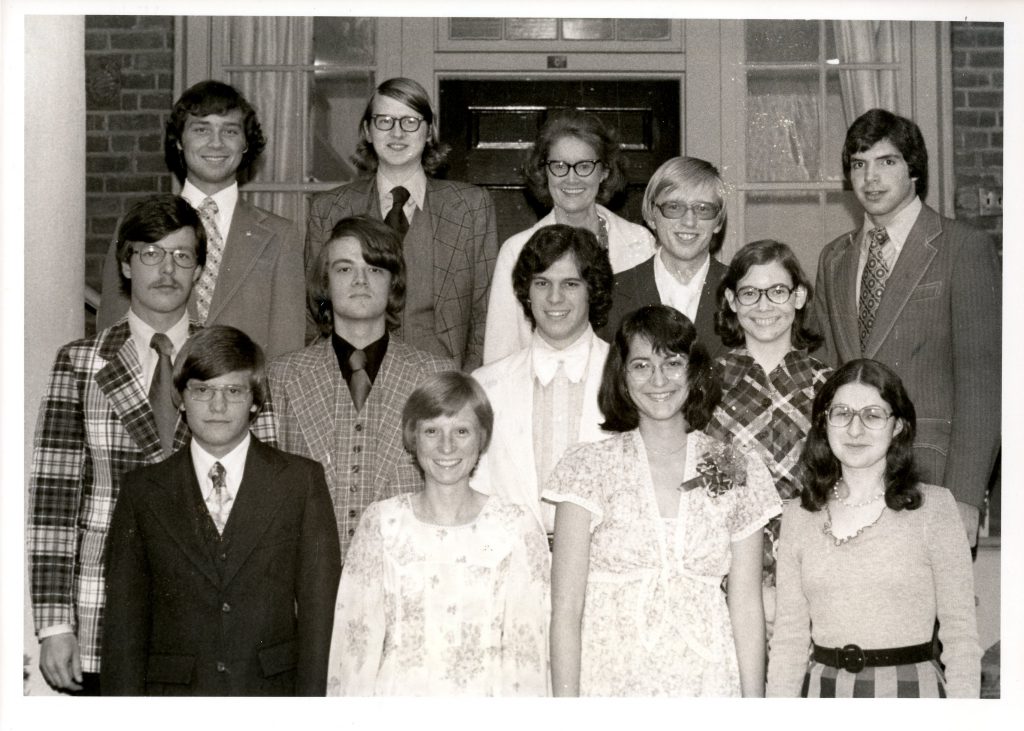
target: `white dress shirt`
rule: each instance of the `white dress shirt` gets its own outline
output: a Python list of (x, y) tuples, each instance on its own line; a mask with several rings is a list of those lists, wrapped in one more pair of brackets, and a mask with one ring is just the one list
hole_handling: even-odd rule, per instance
[[(917, 196), (904, 209), (899, 212), (885, 228), (888, 235), (888, 240), (882, 248), (882, 256), (886, 263), (890, 274), (898, 259), (900, 253), (922, 209), (922, 202)], [(860, 284), (868, 256), (870, 243), (870, 231), (876, 226), (865, 212), (858, 266), (858, 274), (856, 292), (857, 303), (859, 308)]]
[(397, 186), (403, 186), (408, 190), (410, 195), (404, 206), (405, 216), (410, 225), (417, 209), (423, 210), (426, 192), (427, 179), (424, 171), (420, 168), (403, 180), (395, 180), (388, 178), (379, 169), (376, 178), (380, 209), (382, 217), (386, 217), (393, 206), (393, 197), (390, 191)]
[(687, 284), (682, 284), (668, 269), (663, 262), (660, 249), (654, 260), (654, 275), (656, 284), (662, 304), (670, 306), (687, 316), (691, 322), (695, 322), (699, 301), (710, 266), (710, 253), (706, 257), (704, 263)]
[[(139, 360), (144, 391), (148, 394), (159, 358), (157, 351), (151, 347), (151, 340), (156, 331), (129, 308), (128, 320), (131, 336), (136, 348)], [(180, 320), (164, 333), (168, 336), (173, 347), (171, 355), (172, 363), (189, 336), (189, 318), (186, 310)]]
[(236, 182), (210, 196), (198, 189), (187, 178), (180, 194), (186, 200), (198, 211), (199, 207), (207, 197), (211, 197), (217, 205), (218, 211), (214, 219), (225, 246), (228, 240), (233, 213), (239, 198), (239, 190)]
[(245, 463), (252, 436), (247, 432), (242, 441), (227, 454), (219, 458), (214, 456), (205, 450), (193, 436), (190, 445), (190, 451), (197, 479), (204, 501), (208, 507), (213, 503), (214, 484), (210, 476), (210, 471), (216, 462), (220, 462), (225, 471), (225, 481), (227, 492), (231, 499), (226, 505), (224, 519), (226, 523), (237, 496), (244, 473)]

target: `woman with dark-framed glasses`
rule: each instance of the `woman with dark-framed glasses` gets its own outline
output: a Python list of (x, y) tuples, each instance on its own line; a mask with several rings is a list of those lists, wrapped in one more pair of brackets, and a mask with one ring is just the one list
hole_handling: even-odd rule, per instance
[[(788, 503), (783, 514), (778, 566), (778, 605), (768, 671), (769, 696), (842, 697), (979, 697), (981, 650), (978, 643), (970, 552), (954, 499), (947, 489), (918, 482), (914, 468), (912, 448), (916, 425), (915, 410), (897, 374), (880, 362), (861, 358), (845, 364), (828, 378), (814, 401), (811, 427), (801, 459), (803, 478), (801, 500)], [(941, 655), (935, 655), (932, 634), (937, 618)]]
[[(604, 429), (618, 434), (605, 440), (581, 445), (567, 452), (549, 479), (543, 497), (557, 504), (552, 565), (551, 669), (554, 695), (633, 696), (760, 696), (764, 695), (765, 649), (761, 589), (761, 537), (764, 524), (782, 510), (767, 468), (755, 454), (729, 446), (702, 433), (720, 392), (708, 355), (689, 320), (671, 307), (651, 304), (626, 317), (617, 332), (605, 366), (599, 397)], [(728, 595), (722, 589), (722, 578), (729, 574)]]
[[(468, 183), (431, 177), (443, 164), (449, 148), (440, 142), (435, 112), (426, 90), (415, 80), (398, 77), (381, 82), (368, 101), (360, 125), (355, 162), (367, 175), (313, 197), (308, 218), (305, 248), (306, 276), (310, 275), (320, 251), (338, 220), (363, 213), (390, 224), (402, 240), (407, 272), (407, 285), (401, 326), (404, 341), (437, 356), (451, 358), (461, 370), (469, 370), (481, 364), (488, 290), (497, 253), (497, 230), (493, 201), (485, 190)], [(306, 340), (313, 336), (316, 318), (315, 305), (311, 303)]]
[[(717, 292), (716, 331), (729, 350), (715, 361), (724, 394), (707, 427), (707, 434), (756, 452), (770, 470), (779, 496), (784, 502), (799, 496), (800, 486), (796, 468), (810, 424), (811, 408), (816, 393), (832, 370), (808, 353), (820, 345), (821, 337), (807, 326), (805, 316), (812, 297), (812, 287), (792, 250), (784, 243), (768, 239), (748, 243), (735, 254)], [(780, 519), (774, 517), (764, 529), (763, 588), (767, 634), (770, 638), (775, 614), (775, 577)]]
[(642, 306), (659, 303), (671, 306), (686, 315), (696, 327), (698, 338), (714, 359), (724, 348), (714, 328), (717, 289), (726, 272), (726, 266), (714, 258), (726, 220), (726, 186), (716, 167), (707, 161), (691, 157), (674, 157), (663, 163), (652, 176), (644, 193), (642, 211), (645, 222), (656, 233), (657, 249), (654, 255), (636, 266), (616, 275), (612, 306), (606, 326), (597, 333), (609, 341), (625, 316)]
[(538, 229), (558, 223), (586, 229), (592, 232), (608, 253), (613, 273), (628, 269), (650, 257), (654, 250), (654, 238), (645, 227), (625, 220), (602, 206), (626, 186), (624, 163), (616, 137), (596, 116), (575, 110), (567, 110), (550, 117), (542, 127), (524, 165), (524, 176), (532, 194), (542, 203), (552, 206), (552, 210), (532, 227), (509, 238), (500, 248), (489, 299), (484, 355), (485, 364), (495, 361), (530, 345), (532, 330), (513, 291), (512, 272), (524, 245)]

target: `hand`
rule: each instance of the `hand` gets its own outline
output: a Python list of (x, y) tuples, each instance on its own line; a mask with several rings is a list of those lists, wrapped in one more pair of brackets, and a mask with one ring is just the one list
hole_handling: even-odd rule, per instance
[(74, 691), (82, 690), (81, 683), (83, 679), (79, 645), (77, 638), (73, 633), (68, 632), (44, 638), (41, 642), (39, 666), (45, 681), (55, 690)]
[(957, 505), (961, 519), (967, 533), (968, 541), (971, 548), (974, 548), (977, 544), (979, 528), (980, 514), (980, 509), (973, 505), (957, 501)]

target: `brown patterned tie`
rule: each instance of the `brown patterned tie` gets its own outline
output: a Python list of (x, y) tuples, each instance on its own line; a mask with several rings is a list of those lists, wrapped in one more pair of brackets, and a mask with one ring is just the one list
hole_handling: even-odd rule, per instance
[(409, 190), (402, 186), (397, 186), (391, 189), (391, 193), (393, 200), (393, 204), (385, 219), (385, 223), (398, 233), (400, 240), (403, 240), (409, 228), (409, 222), (404, 211), (404, 206), (410, 196)]
[(861, 277), (860, 300), (858, 321), (861, 349), (863, 351), (875, 321), (875, 317), (889, 273), (889, 268), (883, 255), (884, 244), (890, 239), (885, 227), (876, 227), (869, 232), (869, 248), (867, 260)]
[(174, 406), (171, 393), (172, 385), (172, 372), (171, 355), (173, 346), (168, 336), (163, 333), (155, 333), (151, 339), (150, 347), (158, 352), (158, 360), (152, 379), (148, 397), (154, 415), (161, 444), (165, 457), (172, 453), (175, 430), (177, 425), (177, 410)]
[(357, 412), (361, 410), (371, 389), (371, 381), (365, 369), (367, 359), (364, 350), (357, 349), (352, 352), (347, 360), (352, 372), (349, 382), (350, 392)]
[(199, 281), (196, 286), (196, 299), (198, 319), (201, 323), (205, 323), (208, 317), (224, 249), (224, 242), (217, 226), (215, 218), (219, 210), (217, 204), (211, 197), (206, 197), (197, 210), (207, 234), (207, 250), (206, 261)]
[(211, 468), (208, 475), (213, 484), (213, 490), (207, 503), (208, 508), (219, 533), (222, 534), (230, 512), (229, 505), (233, 499), (227, 490), (226, 479), (226, 470), (218, 460)]

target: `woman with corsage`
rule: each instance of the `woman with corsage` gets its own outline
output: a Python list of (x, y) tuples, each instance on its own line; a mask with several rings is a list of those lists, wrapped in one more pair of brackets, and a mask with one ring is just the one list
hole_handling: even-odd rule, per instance
[[(777, 576), (778, 604), (768, 672), (769, 696), (840, 697), (979, 697), (981, 650), (978, 643), (970, 552), (955, 501), (949, 490), (917, 481), (911, 455), (915, 432), (915, 410), (897, 374), (877, 361), (862, 359), (847, 363), (829, 377), (814, 401), (811, 428), (801, 460), (804, 479), (801, 501), (788, 504), (783, 515)], [(932, 639), (936, 618), (942, 656), (935, 656)]]
[[(761, 594), (761, 538), (763, 526), (782, 509), (768, 470), (757, 456), (723, 444), (702, 433), (720, 392), (705, 348), (697, 342), (694, 326), (684, 315), (665, 305), (650, 305), (627, 316), (620, 325), (605, 366), (599, 398), (605, 429), (619, 434), (605, 440), (576, 447), (564, 456), (548, 481), (543, 497), (557, 503), (552, 572), (551, 664), (554, 695), (629, 696), (762, 696), (764, 691), (764, 627)], [(721, 586), (726, 573), (730, 576), (727, 596)]]
[[(805, 316), (812, 297), (812, 287), (791, 248), (783, 243), (768, 239), (748, 243), (735, 254), (717, 291), (716, 331), (729, 350), (714, 362), (723, 390), (722, 401), (715, 409), (705, 432), (714, 437), (757, 452), (771, 473), (778, 493), (783, 502), (798, 497), (801, 488), (796, 469), (809, 426), (813, 399), (832, 369), (809, 354), (823, 339), (807, 326)], [(765, 526), (762, 568), (766, 626), (770, 638), (775, 616), (775, 580), (780, 519), (775, 517)]]
[(372, 503), (363, 514), (349, 550), (339, 586), (329, 664), (328, 695), (394, 695), (543, 696), (549, 694), (548, 645), (550, 556), (546, 535), (530, 510), (469, 488), (469, 479), (492, 434), (493, 412), (482, 388), (468, 375), (450, 370), (429, 377), (411, 394), (404, 409), (402, 440), (425, 476), (425, 489)]

